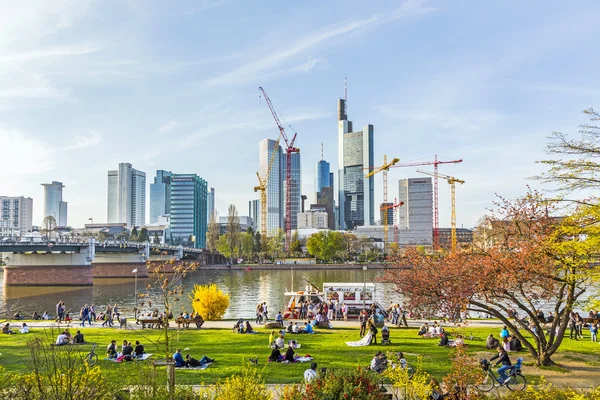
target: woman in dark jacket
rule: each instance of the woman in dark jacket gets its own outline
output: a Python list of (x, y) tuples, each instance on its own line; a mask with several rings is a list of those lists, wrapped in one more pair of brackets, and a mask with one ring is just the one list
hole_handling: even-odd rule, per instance
[(269, 361), (272, 362), (280, 362), (281, 360), (281, 354), (278, 347), (274, 347), (272, 351), (270, 356), (269, 357)]
[(285, 356), (284, 360), (291, 362), (295, 362), (295, 358), (294, 355), (295, 353), (293, 349), (292, 345), (289, 345), (287, 350)]

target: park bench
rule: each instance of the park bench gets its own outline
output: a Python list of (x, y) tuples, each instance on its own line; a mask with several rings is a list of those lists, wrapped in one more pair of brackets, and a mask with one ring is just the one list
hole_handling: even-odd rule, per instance
[[(137, 324), (141, 324), (142, 325), (142, 329), (146, 329), (145, 328), (147, 324), (149, 328), (155, 328), (153, 327), (160, 328), (159, 329), (163, 327), (163, 319), (157, 318), (141, 318), (136, 321)], [(167, 324), (168, 326), (168, 321)]]
[(180, 329), (182, 325), (185, 329), (188, 329), (191, 321), (189, 320), (191, 319), (187, 319), (180, 316), (181, 317), (177, 317), (175, 321), (179, 329)]

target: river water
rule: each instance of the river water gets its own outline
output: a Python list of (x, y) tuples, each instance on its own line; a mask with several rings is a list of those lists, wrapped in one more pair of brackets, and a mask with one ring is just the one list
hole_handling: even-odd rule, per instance
[[(285, 298), (284, 291), (292, 289), (292, 278), (295, 290), (304, 290), (307, 283), (301, 278), (305, 277), (321, 289), (324, 282), (350, 283), (363, 283), (363, 271), (358, 269), (350, 270), (330, 269), (326, 270), (234, 270), (210, 270), (196, 271), (185, 277), (184, 284), (188, 286), (187, 293), (191, 292), (193, 285), (214, 283), (230, 295), (230, 306), (224, 318), (253, 318), (255, 314), (255, 307), (260, 302), (266, 301), (271, 315), (283, 310), (289, 299)], [(102, 310), (106, 304), (118, 304), (123, 314), (132, 315), (135, 304), (135, 279), (115, 278), (95, 279), (92, 287), (4, 287), (0, 273), (0, 309), (13, 311), (18, 310), (27, 316), (36, 311), (41, 314), (45, 311), (55, 316), (55, 305), (59, 300), (63, 300), (67, 308), (71, 310), (72, 316), (78, 316), (80, 307), (86, 304), (96, 303), (98, 312)], [(376, 286), (375, 298), (381, 305), (387, 305), (392, 301), (401, 303), (399, 295), (395, 293), (393, 285), (374, 282)], [(191, 311), (191, 299), (184, 293), (175, 311)], [(152, 278), (139, 279), (137, 282), (138, 291), (145, 294), (147, 286), (154, 282)], [(368, 270), (366, 274), (366, 282), (373, 282), (382, 271)], [(158, 292), (150, 290), (150, 300), (156, 300)]]

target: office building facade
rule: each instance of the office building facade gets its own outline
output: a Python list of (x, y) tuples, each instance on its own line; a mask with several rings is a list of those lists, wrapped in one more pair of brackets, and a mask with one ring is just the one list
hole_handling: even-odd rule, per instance
[(182, 245), (186, 247), (206, 248), (207, 216), (207, 203), (208, 193), (207, 182), (195, 174), (173, 174), (171, 178), (171, 195), (170, 232), (173, 245)]
[(251, 218), (253, 222), (252, 226), (255, 232), (260, 232), (260, 199), (255, 199), (257, 200), (250, 200), (249, 203), (249, 207), (248, 214), (250, 218)]
[(32, 230), (33, 200), (34, 199), (22, 197), (16, 197), (0, 196), (0, 237), (19, 237), (24, 235)]
[(375, 221), (374, 204), (374, 177), (365, 178), (365, 173), (374, 168), (374, 125), (365, 125), (361, 131), (353, 131), (353, 124), (348, 119), (346, 112), (346, 103), (345, 99), (338, 99), (338, 195), (339, 217), (339, 229), (352, 230), (357, 226), (368, 225), (374, 225)]
[(394, 223), (394, 216), (395, 210), (390, 206), (393, 206), (393, 203), (381, 203), (380, 208), (380, 225), (385, 225), (384, 222), (387, 215), (387, 225), (391, 227)]
[[(301, 177), (301, 157), (300, 153), (293, 153), (291, 156), (291, 227), (292, 230), (298, 229), (298, 215), (302, 210)], [(284, 156), (284, 163), (282, 179), (283, 179), (283, 213), (284, 219), (282, 228), (285, 228), (286, 203), (287, 189), (286, 171), (285, 154)]]
[(64, 185), (60, 182), (54, 181), (52, 183), (46, 184), (41, 184), (44, 188), (44, 212), (43, 219), (51, 215), (55, 220), (56, 226), (65, 227), (67, 226), (67, 202), (64, 202), (62, 197)]
[(297, 217), (298, 221), (298, 229), (328, 229), (328, 213), (321, 209), (311, 209), (304, 212), (298, 213)]
[(150, 211), (149, 222), (152, 224), (157, 223), (159, 216), (170, 214), (170, 179), (173, 174), (169, 171), (157, 170), (154, 179), (154, 183), (150, 184)]
[(323, 187), (333, 187), (333, 183), (331, 180), (330, 165), (326, 160), (321, 160), (316, 163), (315, 168), (315, 191), (317, 198)]
[(410, 178), (399, 181), (399, 201), (405, 203), (397, 209), (398, 222), (397, 220), (399, 243), (401, 245), (421, 245), (428, 246), (433, 244), (433, 201), (432, 178)]
[(266, 196), (267, 205), (266, 228), (267, 235), (271, 236), (279, 229), (284, 228), (284, 207), (283, 184), (284, 177), (283, 172), (283, 165), (285, 161), (285, 156), (280, 146), (275, 147), (276, 141), (269, 139), (265, 139), (259, 142), (259, 173), (262, 178), (266, 177), (270, 160), (274, 151), (277, 151), (268, 180)]
[(128, 228), (135, 226), (143, 226), (146, 222), (146, 173), (135, 169), (128, 163), (121, 163), (117, 170), (108, 171), (107, 216), (108, 223), (126, 223)]
[(215, 217), (215, 189), (211, 187), (209, 191), (208, 190), (207, 207), (207, 222), (211, 222), (211, 218)]

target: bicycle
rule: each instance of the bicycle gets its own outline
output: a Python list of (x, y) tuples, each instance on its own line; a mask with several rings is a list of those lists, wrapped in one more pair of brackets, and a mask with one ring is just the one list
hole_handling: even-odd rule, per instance
[(84, 356), (84, 363), (85, 361), (89, 367), (93, 366), (97, 363), (98, 359), (98, 355), (94, 352), (97, 347), (96, 343), (95, 345), (93, 343), (91, 352)]
[(491, 367), (491, 363), (486, 359), (482, 359), (480, 362), (481, 367), (486, 373), (485, 379), (481, 384), (477, 385), (477, 390), (484, 392), (490, 392), (496, 385), (501, 386), (506, 386), (511, 391), (519, 390), (524, 390), (527, 384), (525, 377), (521, 374), (522, 358), (519, 357), (516, 364), (514, 365), (508, 370), (508, 378), (503, 382), (499, 382)]

